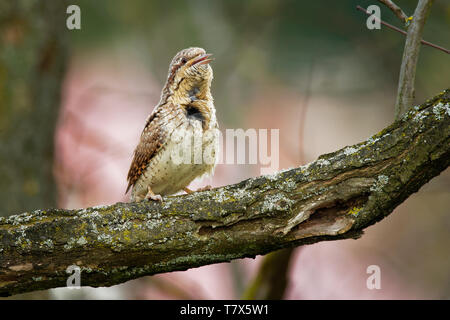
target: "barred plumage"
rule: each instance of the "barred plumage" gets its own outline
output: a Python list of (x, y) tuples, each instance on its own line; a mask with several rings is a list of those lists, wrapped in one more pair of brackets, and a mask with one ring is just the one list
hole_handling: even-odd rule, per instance
[[(211, 60), (209, 55), (201, 48), (189, 48), (181, 51), (174, 57), (170, 65), (167, 81), (162, 91), (160, 102), (148, 118), (135, 151), (128, 175), (128, 184), (127, 191), (132, 188), (131, 201), (140, 201), (146, 198), (157, 200), (162, 200), (161, 196), (175, 193), (184, 189), (196, 178), (213, 172), (218, 148), (218, 125), (216, 120), (214, 103), (210, 90), (213, 73), (209, 64)], [(201, 153), (201, 161), (199, 161), (199, 153)]]

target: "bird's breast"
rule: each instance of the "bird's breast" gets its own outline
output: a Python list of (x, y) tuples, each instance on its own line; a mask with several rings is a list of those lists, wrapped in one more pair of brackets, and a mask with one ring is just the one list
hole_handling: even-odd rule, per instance
[(178, 192), (189, 185), (196, 178), (212, 173), (216, 164), (219, 146), (219, 135), (214, 106), (208, 106), (208, 109), (199, 109), (194, 105), (179, 109), (170, 116), (170, 120), (165, 121), (164, 129), (166, 140), (162, 148), (149, 164), (146, 170), (140, 178), (136, 187), (145, 189), (148, 184), (155, 194), (167, 195)]

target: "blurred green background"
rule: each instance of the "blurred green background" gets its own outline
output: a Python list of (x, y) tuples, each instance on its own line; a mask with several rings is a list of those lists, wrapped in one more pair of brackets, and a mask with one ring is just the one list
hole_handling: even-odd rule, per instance
[[(69, 33), (72, 46), (77, 50), (89, 50), (108, 47), (135, 48), (157, 75), (161, 83), (165, 80), (168, 61), (179, 49), (195, 45), (203, 47), (216, 56), (215, 73), (215, 97), (219, 104), (228, 106), (219, 110), (220, 116), (233, 121), (240, 119), (238, 110), (243, 110), (241, 101), (262, 83), (272, 82), (295, 88), (302, 88), (312, 63), (324, 76), (323, 83), (314, 89), (334, 95), (363, 94), (376, 90), (391, 95), (395, 94), (405, 37), (385, 27), (380, 30), (369, 30), (365, 27), (366, 15), (355, 9), (357, 4), (365, 7), (378, 1), (277, 1), (273, 0), (223, 1), (118, 1), (77, 1), (82, 9), (82, 29)], [(449, 85), (450, 64), (446, 54), (428, 47), (422, 47), (417, 74), (417, 101), (422, 101)], [(450, 36), (450, 4), (446, 1), (435, 1), (424, 32), (424, 39), (448, 47)], [(402, 0), (395, 2), (409, 15), (413, 14), (416, 1)], [(398, 19), (386, 8), (381, 5), (383, 20), (400, 27)]]

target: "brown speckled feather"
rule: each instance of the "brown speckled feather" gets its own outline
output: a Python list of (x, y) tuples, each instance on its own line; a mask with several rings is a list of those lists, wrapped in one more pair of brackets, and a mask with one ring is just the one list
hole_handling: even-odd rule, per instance
[(133, 185), (134, 185), (141, 175), (146, 169), (150, 161), (162, 147), (165, 140), (165, 133), (162, 129), (160, 122), (160, 114), (161, 108), (152, 113), (149, 117), (140, 138), (140, 141), (134, 152), (133, 159), (127, 176), (128, 184), (126, 191), (126, 194)]

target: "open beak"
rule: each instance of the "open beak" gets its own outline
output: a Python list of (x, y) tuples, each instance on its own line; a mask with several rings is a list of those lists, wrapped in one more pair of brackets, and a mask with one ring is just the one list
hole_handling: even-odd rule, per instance
[(213, 60), (213, 59), (209, 58), (213, 55), (211, 54), (203, 54), (193, 59), (191, 63), (191, 67), (192, 66), (196, 64), (200, 64), (199, 65), (203, 64), (207, 64)]

